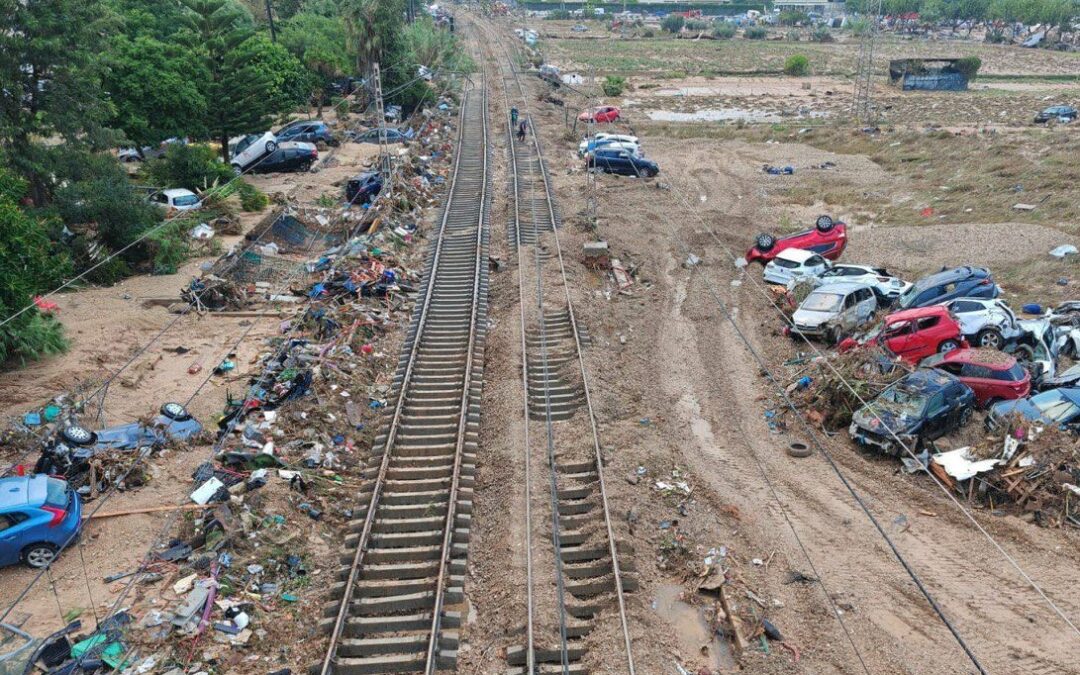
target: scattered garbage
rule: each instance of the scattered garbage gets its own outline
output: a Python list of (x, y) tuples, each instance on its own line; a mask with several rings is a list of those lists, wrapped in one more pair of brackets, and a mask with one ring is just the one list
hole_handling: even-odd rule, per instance
[(1056, 258), (1063, 259), (1072, 255), (1077, 255), (1078, 251), (1077, 247), (1075, 245), (1068, 244), (1062, 245), (1055, 248), (1050, 251), (1050, 255)]
[(763, 172), (772, 175), (790, 175), (795, 173), (795, 167), (789, 165), (781, 167), (773, 166), (766, 163), (763, 167)]

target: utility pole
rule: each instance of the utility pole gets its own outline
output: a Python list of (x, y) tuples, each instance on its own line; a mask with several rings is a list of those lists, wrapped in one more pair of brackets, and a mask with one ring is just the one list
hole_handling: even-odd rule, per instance
[(872, 100), (873, 90), (873, 62), (878, 25), (882, 7), (882, 0), (871, 0), (869, 18), (870, 23), (867, 33), (861, 38), (857, 62), (857, 70), (855, 79), (851, 113), (854, 120), (858, 123), (869, 125), (874, 121), (874, 116)]
[(272, 42), (276, 42), (276, 30), (274, 22), (272, 5), (271, 4), (271, 0), (266, 0), (265, 4), (266, 6), (266, 10)]
[(373, 76), (375, 88), (375, 101), (379, 127), (380, 172), (383, 178), (383, 184), (388, 185), (390, 177), (390, 162), (389, 149), (386, 137), (386, 119), (379, 63), (375, 62), (373, 66)]

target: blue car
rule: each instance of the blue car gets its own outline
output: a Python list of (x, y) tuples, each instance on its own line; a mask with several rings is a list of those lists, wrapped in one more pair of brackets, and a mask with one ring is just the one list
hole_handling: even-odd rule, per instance
[(42, 568), (52, 564), (61, 549), (73, 540), (79, 532), (81, 519), (81, 502), (79, 496), (66, 481), (40, 474), (31, 477), (21, 476), (0, 479), (0, 566), (8, 566), (21, 562), (33, 568)]
[(925, 307), (959, 298), (971, 298), (994, 299), (1000, 295), (1000, 289), (995, 282), (990, 271), (983, 267), (964, 266), (953, 268), (947, 268), (918, 280), (897, 298), (897, 306), (900, 310)]
[(985, 425), (993, 431), (1007, 426), (1009, 416), (1017, 414), (1028, 420), (1050, 425), (1057, 425), (1063, 429), (1080, 433), (1080, 388), (1059, 388), (1046, 391), (1024, 399), (1003, 401), (993, 405)]
[(180, 403), (165, 403), (149, 425), (139, 422), (107, 428), (94, 432), (76, 424), (71, 424), (60, 429), (59, 438), (47, 444), (35, 467), (35, 472), (62, 476), (76, 481), (89, 470), (89, 461), (94, 455), (111, 450), (128, 450), (161, 445), (173, 440), (184, 440), (194, 436), (204, 429)]
[(314, 120), (305, 120), (291, 122), (276, 133), (277, 142), (294, 141), (313, 143), (322, 142), (334, 147), (340, 143), (325, 122)]

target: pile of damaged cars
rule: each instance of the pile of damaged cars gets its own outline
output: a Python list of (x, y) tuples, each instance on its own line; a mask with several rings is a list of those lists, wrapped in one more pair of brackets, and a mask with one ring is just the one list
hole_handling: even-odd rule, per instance
[[(811, 229), (783, 237), (759, 235), (744, 260), (763, 264), (763, 281), (773, 285), (792, 307), (800, 297), (784, 333), (796, 338), (825, 342), (840, 354), (866, 349), (875, 373), (892, 373), (892, 383), (854, 412), (848, 431), (858, 445), (894, 456), (937, 451), (932, 442), (967, 425), (976, 410), (986, 411), (986, 426), (993, 431), (1007, 430), (1013, 417), (1080, 434), (1080, 363), (1058, 373), (1059, 360), (1080, 355), (1080, 302), (1066, 302), (1033, 318), (1021, 318), (1001, 297), (1001, 290), (989, 269), (968, 265), (945, 268), (909, 283), (876, 265), (837, 263), (847, 244), (846, 225), (822, 215)], [(1042, 310), (1024, 306), (1028, 315)]]
[(646, 158), (642, 150), (638, 137), (630, 135), (600, 132), (583, 139), (579, 145), (578, 154), (586, 160), (586, 169), (610, 174), (643, 177), (653, 177), (659, 174), (660, 169), (657, 163)]

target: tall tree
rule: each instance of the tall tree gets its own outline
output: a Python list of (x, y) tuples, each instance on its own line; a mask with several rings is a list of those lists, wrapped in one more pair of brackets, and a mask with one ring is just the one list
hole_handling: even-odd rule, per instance
[(280, 36), (280, 43), (299, 59), (314, 75), (311, 94), (319, 108), (319, 115), (322, 109), (322, 91), (329, 81), (349, 71), (352, 67), (353, 59), (348, 50), (349, 42), (345, 33), (343, 22), (340, 18), (305, 12), (294, 16), (283, 24)]
[(43, 205), (47, 197), (47, 181), (43, 167), (43, 151), (34, 138), (59, 136), (69, 143), (101, 148), (114, 140), (105, 127), (111, 111), (100, 87), (102, 64), (100, 53), (107, 29), (106, 20), (112, 17), (100, 0), (3, 0), (0, 22), (0, 146), (6, 148), (8, 162), (29, 181), (30, 195), (37, 206)]

